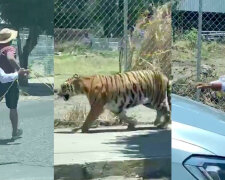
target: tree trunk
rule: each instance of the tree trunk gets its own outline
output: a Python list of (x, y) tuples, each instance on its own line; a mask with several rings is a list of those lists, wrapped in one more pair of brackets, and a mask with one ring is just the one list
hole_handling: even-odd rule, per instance
[[(20, 66), (23, 68), (27, 69), (28, 67), (28, 58), (30, 54), (34, 48), (37, 44), (39, 34), (39, 30), (38, 27), (31, 27), (29, 30), (29, 35), (27, 41), (26, 39), (26, 44), (24, 45), (22, 53), (20, 59), (19, 57), (20, 61)], [(24, 77), (19, 79), (19, 84), (22, 86), (27, 86), (28, 84), (28, 78)]]
[(18, 52), (19, 62), (21, 60), (22, 56), (22, 47), (21, 40), (19, 32), (19, 29), (17, 29), (18, 33), (17, 40), (17, 46)]

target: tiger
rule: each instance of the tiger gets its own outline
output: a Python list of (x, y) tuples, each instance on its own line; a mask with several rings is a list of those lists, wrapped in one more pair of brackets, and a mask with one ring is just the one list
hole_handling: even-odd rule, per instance
[(170, 121), (171, 109), (170, 82), (166, 76), (162, 73), (158, 71), (146, 70), (139, 70), (137, 71), (132, 71), (110, 75), (97, 75), (82, 77), (76, 74), (71, 78), (70, 78), (63, 83), (58, 91), (58, 95), (64, 98), (65, 101), (69, 100), (70, 97), (77, 95), (82, 94), (86, 95), (89, 101), (91, 108), (81, 128), (82, 132), (87, 133), (91, 125), (99, 116), (106, 108), (118, 116), (120, 120), (121, 120), (128, 124), (128, 130), (134, 130), (137, 123), (137, 121), (127, 116), (126, 115), (126, 110), (130, 108), (141, 104), (149, 108), (157, 110), (157, 115), (155, 120), (154, 125), (159, 128), (166, 128)]

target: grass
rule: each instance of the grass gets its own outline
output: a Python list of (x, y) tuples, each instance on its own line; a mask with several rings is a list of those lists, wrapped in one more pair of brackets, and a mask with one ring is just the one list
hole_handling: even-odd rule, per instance
[(104, 51), (90, 51), (92, 50), (88, 51), (71, 55), (72, 54), (61, 53), (63, 54), (59, 56), (55, 56), (55, 88), (58, 88), (60, 85), (62, 83), (67, 79), (75, 74), (78, 74), (82, 76), (87, 76), (97, 74), (114, 74), (118, 72), (119, 72), (119, 67), (118, 52)]
[[(202, 47), (202, 60), (201, 64), (203, 64), (214, 65), (217, 73), (219, 76), (224, 74), (225, 60), (224, 62), (225, 53), (224, 48), (225, 50), (225, 44), (214, 42), (203, 42)], [(189, 42), (184, 40), (179, 40), (174, 43), (172, 53), (172, 59), (173, 61), (188, 62), (193, 62), (195, 65), (196, 61), (196, 57), (197, 49), (195, 48), (193, 49), (189, 47)]]
[[(196, 98), (196, 57), (197, 49), (190, 46), (189, 42), (186, 40), (182, 40), (180, 39), (174, 43), (172, 51), (172, 57), (173, 65), (172, 63), (174, 80), (173, 81), (173, 93), (178, 94), (182, 96), (188, 96), (194, 99)], [(201, 82), (209, 82), (218, 79), (219, 76), (224, 75), (224, 71), (225, 63), (224, 59), (225, 55), (225, 44), (217, 42), (207, 42), (203, 41), (202, 46), (202, 59), (201, 64), (206, 65), (211, 68), (201, 75)], [(225, 97), (224, 94), (218, 93), (211, 91), (203, 91), (201, 94), (200, 100), (206, 104), (217, 108), (225, 111), (225, 105), (224, 101)]]
[(63, 117), (63, 122), (62, 120), (58, 120), (56, 119), (54, 124), (56, 128), (57, 127), (81, 127), (86, 118), (86, 117), (88, 113), (86, 109), (87, 108), (81, 107), (81, 105), (79, 104), (75, 106), (74, 107), (74, 108), (66, 114), (64, 118)]
[[(55, 127), (60, 128), (71, 127), (76, 129), (81, 127), (86, 119), (88, 113), (87, 109), (78, 104), (79, 105), (75, 105), (74, 108), (67, 112), (63, 118), (61, 119), (55, 119), (54, 124)], [(104, 111), (98, 118), (96, 121), (95, 120), (91, 126), (92, 128), (94, 127), (98, 127), (99, 125), (108, 126), (121, 125), (119, 118), (109, 111)]]

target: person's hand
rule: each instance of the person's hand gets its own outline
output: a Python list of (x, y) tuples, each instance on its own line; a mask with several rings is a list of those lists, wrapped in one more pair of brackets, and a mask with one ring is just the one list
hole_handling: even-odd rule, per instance
[(198, 89), (204, 90), (205, 89), (211, 89), (215, 91), (221, 91), (222, 87), (222, 83), (219, 82), (215, 82), (210, 84), (208, 83), (198, 83), (196, 87)]
[(27, 77), (28, 76), (30, 71), (26, 69), (22, 68), (20, 68), (18, 72), (18, 75), (22, 77)]
[(209, 89), (213, 86), (211, 84), (207, 83), (198, 83), (196, 86), (197, 89), (203, 89), (201, 90), (208, 89)]

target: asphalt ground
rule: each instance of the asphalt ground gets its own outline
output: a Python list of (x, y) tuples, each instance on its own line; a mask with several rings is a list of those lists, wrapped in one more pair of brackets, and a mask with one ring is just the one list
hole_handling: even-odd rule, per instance
[(54, 117), (54, 109), (53, 96), (49, 96), (47, 97), (41, 97), (34, 100), (20, 101), (18, 106), (19, 118), (19, 128), (23, 129), (23, 134), (21, 138), (14, 141), (11, 140), (11, 135), (12, 131), (11, 124), (9, 118), (9, 111), (6, 107), (4, 101), (0, 102), (0, 179), (3, 180), (54, 180), (53, 155), (53, 137), (54, 125), (53, 121)]
[(127, 177), (131, 178), (136, 176), (155, 179), (170, 178), (171, 154), (171, 133), (170, 129), (158, 129), (154, 127), (146, 127), (148, 126), (137, 127), (137, 131), (127, 131), (124, 126), (120, 127), (96, 128), (90, 129), (90, 133), (71, 133), (69, 129), (61, 129), (55, 130), (54, 141), (55, 142), (54, 151), (55, 178), (59, 180), (65, 179), (70, 180), (76, 179), (77, 180), (112, 177), (114, 176)]

